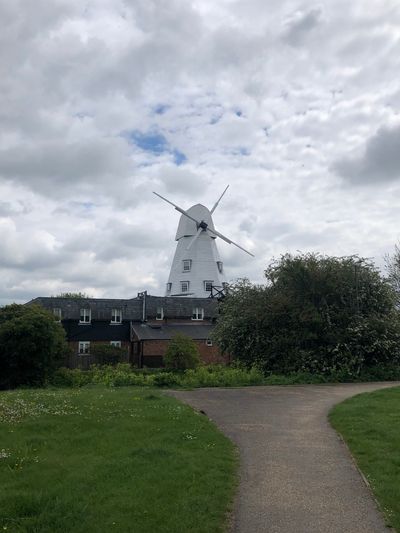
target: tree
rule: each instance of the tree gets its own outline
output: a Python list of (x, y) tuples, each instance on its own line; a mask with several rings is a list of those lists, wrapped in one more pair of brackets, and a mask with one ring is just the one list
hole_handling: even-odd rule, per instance
[(282, 372), (298, 371), (327, 372), (344, 370), (351, 373), (358, 373), (364, 367), (399, 360), (400, 329), (398, 313), (395, 312), (393, 292), (388, 282), (381, 277), (377, 269), (369, 261), (355, 256), (339, 258), (308, 254), (293, 256), (288, 254), (272, 262), (265, 271), (266, 286), (255, 286), (243, 280), (231, 287), (221, 305), (220, 314), (213, 336), (223, 350), (248, 364), (255, 362), (262, 364), (267, 371)]
[(34, 305), (23, 305), (11, 304), (0, 309), (0, 388), (13, 388), (21, 385), (40, 386), (44, 384), (47, 379), (60, 364), (68, 350), (64, 330), (54, 316), (40, 306)]
[(200, 362), (199, 351), (194, 341), (188, 336), (181, 334), (177, 334), (169, 341), (164, 361), (165, 367), (169, 370), (185, 370), (191, 368), (196, 368)]
[(393, 255), (387, 255), (385, 258), (387, 271), (388, 275), (388, 279), (395, 293), (396, 301), (397, 308), (400, 308), (400, 245), (395, 245), (395, 250)]

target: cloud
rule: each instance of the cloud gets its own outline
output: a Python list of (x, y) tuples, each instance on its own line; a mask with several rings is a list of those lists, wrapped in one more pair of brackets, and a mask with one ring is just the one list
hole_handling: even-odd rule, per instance
[(284, 39), (290, 44), (294, 46), (300, 44), (307, 36), (320, 22), (322, 13), (320, 8), (316, 7), (308, 10), (309, 11), (297, 11), (285, 22), (286, 30), (284, 34)]
[(360, 156), (356, 156), (339, 159), (334, 165), (334, 170), (346, 180), (350, 183), (357, 185), (370, 184), (378, 185), (387, 182), (395, 181), (400, 179), (400, 124), (399, 126), (390, 128), (382, 127), (371, 137), (367, 140), (363, 154)]
[[(397, 0), (365, 6), (362, 0), (307, 4), (292, 0), (200, 1), (116, 1), (40, 0), (29, 4), (20, 0), (0, 0), (1, 35), (0, 80), (1, 105), (0, 116), (0, 302), (79, 289), (95, 296), (133, 296), (139, 289), (162, 295), (176, 244), (174, 238), (180, 214), (152, 194), (153, 189), (185, 208), (199, 202), (211, 208), (228, 183), (230, 187), (213, 217), (217, 229), (256, 254), (255, 259), (220, 241), (216, 240), (228, 278), (245, 277), (262, 282), (264, 270), (272, 256), (309, 249), (337, 255), (354, 253), (378, 258), (400, 238), (400, 182), (397, 178), (399, 80), (392, 74), (400, 70), (398, 31), (400, 16)], [(375, 183), (375, 187), (343, 187), (338, 175), (348, 184)]]

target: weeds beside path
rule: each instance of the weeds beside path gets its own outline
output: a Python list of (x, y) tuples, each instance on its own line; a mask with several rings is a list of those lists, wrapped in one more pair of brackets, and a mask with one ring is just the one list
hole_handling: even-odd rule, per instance
[(24, 390), (0, 393), (0, 527), (1, 531), (55, 533), (69, 531), (77, 533), (97, 533), (113, 531), (138, 533), (151, 531), (208, 533), (222, 531), (235, 486), (237, 459), (234, 447), (206, 418), (174, 399), (148, 389), (128, 388), (115, 389), (97, 386), (88, 388), (48, 390)]

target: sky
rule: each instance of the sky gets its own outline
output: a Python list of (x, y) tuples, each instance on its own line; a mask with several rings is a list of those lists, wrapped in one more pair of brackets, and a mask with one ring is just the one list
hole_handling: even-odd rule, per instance
[(162, 296), (176, 244), (175, 235), (180, 213), (151, 193), (156, 191), (186, 209), (199, 202), (210, 208), (227, 185), (231, 185), (213, 216), (216, 229), (255, 254), (255, 259), (217, 238), (217, 242), (228, 280), (246, 277), (260, 284), (267, 264), (284, 253), (317, 252), (338, 256), (358, 254), (384, 265), (384, 255), (393, 251), (400, 238), (400, 5), (399, 0), (331, 0), (323, 2), (284, 0), (69, 0), (0, 0), (0, 251), (0, 305), (68, 291), (82, 291), (93, 297), (132, 298), (141, 290)]

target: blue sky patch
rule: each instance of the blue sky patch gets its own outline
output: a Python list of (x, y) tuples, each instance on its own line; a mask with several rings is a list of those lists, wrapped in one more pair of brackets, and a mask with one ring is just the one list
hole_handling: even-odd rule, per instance
[(134, 144), (139, 148), (152, 154), (157, 156), (165, 153), (173, 156), (174, 163), (179, 166), (186, 162), (187, 158), (185, 154), (177, 149), (170, 146), (165, 136), (157, 132), (144, 133), (137, 130), (133, 130), (124, 133), (123, 136), (127, 139), (129, 143)]
[(162, 103), (158, 104), (154, 107), (154, 112), (157, 114), (161, 115), (165, 113), (170, 107), (170, 106), (166, 104), (160, 104)]
[(156, 133), (143, 133), (139, 131), (135, 130), (127, 133), (127, 136), (130, 141), (143, 150), (148, 151), (154, 154), (158, 155), (168, 151), (168, 144), (166, 138), (162, 134)]
[(174, 157), (174, 163), (178, 166), (179, 166), (187, 161), (187, 159), (186, 155), (178, 150), (174, 149), (172, 153)]

